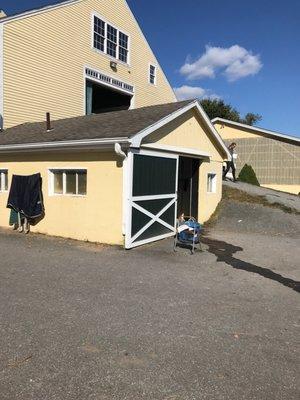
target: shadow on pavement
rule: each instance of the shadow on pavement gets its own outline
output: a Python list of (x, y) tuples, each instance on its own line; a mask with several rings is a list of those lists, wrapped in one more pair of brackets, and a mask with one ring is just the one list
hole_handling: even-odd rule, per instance
[(287, 278), (283, 277), (282, 275), (278, 274), (267, 268), (264, 268), (247, 262), (234, 257), (234, 254), (238, 252), (243, 251), (242, 247), (237, 246), (218, 240), (203, 236), (202, 239), (202, 243), (208, 245), (208, 251), (213, 254), (217, 257), (217, 262), (224, 262), (232, 267), (236, 269), (242, 270), (258, 274), (264, 277), (275, 281), (300, 293), (300, 282)]

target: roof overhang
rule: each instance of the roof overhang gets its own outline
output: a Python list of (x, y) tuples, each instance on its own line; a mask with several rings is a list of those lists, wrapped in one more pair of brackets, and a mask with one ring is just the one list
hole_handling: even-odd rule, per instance
[(84, 150), (93, 151), (103, 151), (113, 149), (116, 143), (122, 144), (123, 146), (128, 147), (130, 146), (130, 141), (126, 138), (114, 138), (110, 139), (99, 139), (64, 141), (32, 143), (21, 144), (3, 145), (0, 146), (0, 153), (19, 153), (49, 151), (80, 151)]
[(279, 140), (298, 145), (300, 145), (300, 138), (298, 138), (294, 136), (283, 134), (278, 132), (272, 131), (258, 127), (240, 123), (217, 117), (218, 118), (214, 118), (211, 122), (214, 124), (221, 124), (231, 126), (245, 130), (249, 131), (251, 133), (256, 134), (260, 134), (263, 136), (270, 138)]
[(224, 154), (225, 158), (230, 159), (230, 154), (224, 142), (205, 112), (197, 100), (195, 100), (188, 104), (182, 108), (170, 114), (166, 117), (157, 122), (136, 134), (131, 139), (132, 143), (132, 147), (135, 147), (139, 148), (146, 137), (177, 118), (186, 113), (193, 108), (204, 121), (208, 129), (212, 135), (216, 142), (218, 146)]
[[(223, 154), (224, 159), (231, 157), (225, 144), (202, 108), (198, 102), (199, 101), (192, 101), (178, 110), (170, 114), (137, 133), (130, 138), (122, 136), (116, 137), (96, 139), (74, 140), (40, 142), (17, 144), (6, 144), (0, 145), (0, 153), (40, 152), (51, 151), (87, 151), (104, 151), (108, 149), (113, 149), (117, 142), (125, 148), (127, 147), (140, 148), (143, 144), (143, 140), (149, 135), (184, 114), (193, 109), (201, 116), (213, 138), (216, 144)], [(198, 149), (185, 149), (174, 146), (165, 146), (164, 150), (160, 145), (160, 150), (177, 153), (188, 154), (196, 157), (209, 158), (210, 154), (204, 153)], [(152, 148), (155, 145), (151, 144)]]
[(208, 160), (212, 157), (209, 153), (192, 148), (187, 148), (174, 146), (158, 144), (154, 143), (153, 144), (149, 143), (151, 144), (142, 144), (141, 147), (144, 148), (148, 149), (180, 155), (185, 156), (202, 159)]

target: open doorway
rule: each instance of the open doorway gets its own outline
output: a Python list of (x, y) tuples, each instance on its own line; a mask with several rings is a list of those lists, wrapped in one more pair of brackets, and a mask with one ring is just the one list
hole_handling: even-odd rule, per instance
[(86, 115), (96, 114), (113, 111), (126, 110), (130, 108), (131, 104), (132, 96), (122, 92), (93, 82), (94, 81), (86, 80)]
[(179, 157), (178, 184), (178, 195), (177, 212), (179, 216), (183, 213), (187, 216), (192, 216), (198, 220), (198, 196), (199, 178), (199, 174), (200, 160), (186, 157)]

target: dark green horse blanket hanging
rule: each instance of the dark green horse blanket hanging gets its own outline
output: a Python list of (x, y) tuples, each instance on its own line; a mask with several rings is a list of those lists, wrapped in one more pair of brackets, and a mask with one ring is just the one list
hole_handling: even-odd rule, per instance
[(41, 182), (42, 182), (40, 173), (28, 176), (13, 175), (10, 190), (7, 207), (13, 210), (17, 213), (23, 214), (28, 220), (33, 221), (42, 217), (44, 213), (43, 199), (42, 194)]

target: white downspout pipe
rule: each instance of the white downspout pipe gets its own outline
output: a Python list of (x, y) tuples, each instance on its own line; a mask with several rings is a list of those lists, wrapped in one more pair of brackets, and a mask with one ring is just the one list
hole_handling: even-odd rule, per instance
[(122, 209), (123, 207), (122, 216), (122, 233), (125, 237), (126, 231), (126, 218), (128, 202), (129, 191), (128, 182), (128, 159), (126, 154), (122, 149), (121, 145), (119, 143), (115, 143), (114, 149), (116, 154), (123, 159), (123, 163), (122, 167), (123, 171), (123, 194)]

